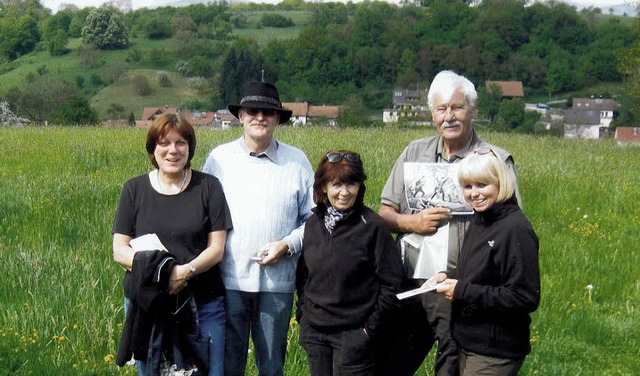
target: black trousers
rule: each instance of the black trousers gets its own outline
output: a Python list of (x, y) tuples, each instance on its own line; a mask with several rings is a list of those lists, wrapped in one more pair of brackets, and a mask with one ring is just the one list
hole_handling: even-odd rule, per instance
[[(434, 292), (429, 292), (402, 301), (402, 309), (397, 314), (391, 327), (383, 333), (377, 348), (376, 365), (376, 376), (412, 376), (417, 372), (433, 345), (437, 342), (437, 350), (434, 374), (438, 376), (459, 376), (459, 364), (458, 347), (451, 337), (450, 327), (451, 305), (441, 295)], [(418, 287), (424, 281), (414, 281), (407, 289)]]

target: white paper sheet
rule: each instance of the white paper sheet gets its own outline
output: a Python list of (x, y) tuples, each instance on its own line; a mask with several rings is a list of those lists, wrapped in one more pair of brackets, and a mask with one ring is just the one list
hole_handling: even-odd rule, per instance
[(426, 236), (413, 233), (403, 237), (401, 241), (401, 250), (404, 264), (408, 262), (413, 269), (411, 278), (418, 279), (426, 279), (430, 278), (439, 272), (445, 270), (447, 266), (449, 233), (449, 223), (437, 229), (436, 233)]
[(397, 298), (400, 300), (427, 292), (435, 290), (445, 285), (444, 283), (440, 283), (434, 285), (424, 284), (420, 287), (416, 289), (411, 290), (401, 293), (397, 294)]
[(168, 251), (166, 247), (162, 243), (156, 234), (152, 233), (153, 234), (149, 234), (143, 235), (131, 240), (130, 244), (134, 251), (142, 251), (159, 250)]

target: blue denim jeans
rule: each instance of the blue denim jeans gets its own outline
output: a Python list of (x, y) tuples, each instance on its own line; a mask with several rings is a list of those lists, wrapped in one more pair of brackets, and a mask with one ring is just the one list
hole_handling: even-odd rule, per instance
[[(219, 297), (209, 302), (198, 306), (198, 313), (200, 329), (201, 334), (210, 337), (210, 345), (209, 349), (210, 355), (210, 363), (209, 376), (224, 376), (224, 370), (225, 317), (224, 306), (224, 297)], [(142, 360), (136, 360), (135, 362), (137, 373), (142, 376), (147, 374), (146, 362)], [(125, 298), (124, 309), (125, 317), (130, 303), (130, 299)]]
[(250, 334), (254, 345), (255, 358), (260, 376), (282, 376), (286, 353), (288, 329), (291, 316), (293, 301), (293, 293), (246, 292), (234, 290), (227, 290), (225, 300), (226, 323), (225, 346), (225, 376), (244, 376), (247, 359)]
[(209, 355), (210, 367), (208, 376), (224, 376), (225, 323), (224, 298), (219, 297), (209, 302), (198, 306), (198, 314), (201, 334), (210, 337)]

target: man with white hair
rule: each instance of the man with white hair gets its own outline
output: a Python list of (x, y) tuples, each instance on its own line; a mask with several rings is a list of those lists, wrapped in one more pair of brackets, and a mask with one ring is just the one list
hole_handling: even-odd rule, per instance
[[(437, 74), (431, 84), (428, 94), (428, 103), (438, 135), (413, 141), (403, 151), (396, 162), (382, 192), (380, 214), (398, 236), (398, 242), (404, 235), (414, 233), (431, 237), (439, 231), (448, 231), (447, 269), (455, 268), (469, 218), (468, 215), (452, 215), (449, 208), (431, 207), (420, 210), (410, 208), (405, 193), (404, 163), (457, 163), (474, 150), (488, 147), (507, 163), (511, 172), (515, 175), (515, 168), (511, 154), (480, 139), (473, 128), (472, 119), (476, 110), (477, 93), (474, 84), (466, 78), (446, 69)], [(413, 375), (420, 366), (436, 340), (438, 347), (434, 371), (436, 375), (459, 375), (458, 349), (450, 334), (450, 321), (451, 305), (440, 294), (424, 293), (418, 298), (403, 300), (403, 312), (397, 321), (398, 327), (387, 343), (389, 348), (384, 351), (386, 355), (378, 374), (395, 375)], [(405, 275), (405, 288), (415, 288), (423, 283), (425, 279), (414, 279), (414, 275)], [(516, 194), (520, 203), (519, 194), (516, 187)]]

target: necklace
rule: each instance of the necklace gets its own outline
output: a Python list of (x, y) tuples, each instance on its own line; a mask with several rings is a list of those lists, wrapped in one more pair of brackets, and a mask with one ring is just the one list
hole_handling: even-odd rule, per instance
[[(179, 190), (176, 194), (182, 192), (185, 184), (186, 183), (187, 173), (188, 172), (186, 168), (184, 171), (182, 180), (180, 185)], [(159, 189), (161, 194), (164, 194), (164, 190), (163, 190), (159, 175), (159, 171), (158, 169), (157, 179), (158, 187)]]

